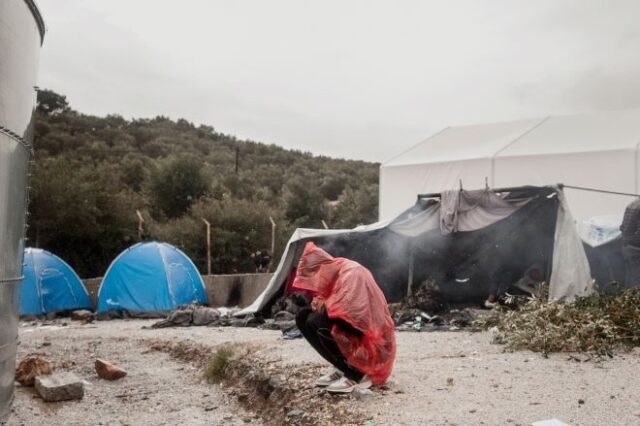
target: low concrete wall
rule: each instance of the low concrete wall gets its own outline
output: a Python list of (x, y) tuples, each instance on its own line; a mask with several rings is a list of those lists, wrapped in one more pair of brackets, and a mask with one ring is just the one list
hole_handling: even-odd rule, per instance
[(215, 307), (226, 306), (230, 307), (235, 306), (245, 307), (251, 304), (264, 290), (268, 284), (273, 274), (269, 273), (261, 274), (247, 274), (217, 275), (203, 276), (208, 297), (209, 305)]
[[(261, 274), (244, 274), (222, 275), (203, 275), (202, 278), (204, 282), (207, 295), (210, 306), (216, 307), (225, 306), (236, 306), (245, 307), (251, 304), (264, 290), (268, 284), (273, 274), (269, 273)], [(84, 279), (83, 282), (89, 294), (89, 296), (94, 308), (97, 306), (97, 297), (102, 278), (98, 278)]]

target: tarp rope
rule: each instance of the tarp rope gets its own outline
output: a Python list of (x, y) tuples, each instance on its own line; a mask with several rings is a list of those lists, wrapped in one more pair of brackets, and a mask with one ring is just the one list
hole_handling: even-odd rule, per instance
[(640, 194), (629, 193), (613, 191), (584, 187), (574, 186), (563, 184), (562, 187), (567, 188), (587, 191), (603, 193), (618, 195), (637, 197), (640, 197)]

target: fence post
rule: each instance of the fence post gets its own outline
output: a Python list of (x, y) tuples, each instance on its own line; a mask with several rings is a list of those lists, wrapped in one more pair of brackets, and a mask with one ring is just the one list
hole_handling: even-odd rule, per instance
[(210, 224), (205, 218), (201, 218), (204, 223), (205, 223), (206, 227), (206, 234), (207, 254), (207, 275), (211, 275), (211, 229)]

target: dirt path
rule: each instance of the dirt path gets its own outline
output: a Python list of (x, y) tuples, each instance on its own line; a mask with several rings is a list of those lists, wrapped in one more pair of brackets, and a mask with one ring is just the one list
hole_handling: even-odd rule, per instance
[[(501, 347), (491, 344), (488, 333), (406, 333), (397, 333), (398, 356), (391, 386), (386, 390), (376, 390), (372, 398), (364, 401), (348, 398), (327, 401), (331, 404), (337, 402), (336, 411), (359, 412), (378, 425), (529, 425), (534, 421), (557, 418), (571, 425), (640, 425), (640, 383), (637, 379), (640, 357), (632, 354), (619, 355), (610, 360), (578, 362), (563, 354), (552, 355), (548, 358), (529, 352), (503, 353)], [(32, 397), (28, 390), (18, 390), (11, 424), (33, 424), (45, 421), (50, 425), (97, 424), (161, 425), (166, 424), (261, 424), (236, 402), (238, 394), (230, 398), (220, 387), (200, 382), (201, 375), (192, 362), (179, 361), (160, 351), (149, 351), (150, 342), (160, 341), (186, 345), (195, 344), (213, 348), (231, 342), (252, 343), (256, 349), (251, 354), (258, 359), (272, 360), (278, 371), (291, 372), (313, 368), (322, 361), (303, 340), (285, 341), (279, 339), (279, 332), (237, 328), (213, 328), (199, 327), (153, 330), (141, 328), (153, 321), (132, 320), (103, 322), (84, 326), (73, 323), (66, 327), (21, 327), (19, 357), (29, 352), (45, 352), (53, 361), (73, 360), (76, 364), (68, 367), (89, 382), (86, 398), (82, 402), (46, 404)], [(94, 377), (92, 364), (95, 356), (111, 359), (129, 371), (129, 376), (120, 382), (103, 382)], [(51, 346), (42, 346), (45, 339), (51, 342)], [(318, 390), (317, 398), (325, 398)]]
[[(72, 322), (68, 327), (23, 327), (20, 331), (19, 359), (29, 353), (37, 353), (54, 362), (57, 370), (73, 371), (85, 381), (85, 398), (80, 401), (45, 403), (35, 395), (32, 388), (25, 388), (18, 386), (9, 425), (30, 425), (41, 423), (53, 426), (61, 425), (203, 425), (220, 424), (237, 425), (262, 424), (249, 413), (239, 408), (234, 399), (201, 380), (201, 372), (189, 364), (177, 362), (165, 354), (151, 350), (134, 337), (135, 333), (119, 333), (110, 331), (118, 328), (116, 322), (82, 326)], [(127, 370), (128, 374), (124, 379), (113, 382), (102, 380), (96, 376), (93, 364), (96, 356), (110, 360)], [(132, 329), (139, 333), (143, 332), (138, 325)]]

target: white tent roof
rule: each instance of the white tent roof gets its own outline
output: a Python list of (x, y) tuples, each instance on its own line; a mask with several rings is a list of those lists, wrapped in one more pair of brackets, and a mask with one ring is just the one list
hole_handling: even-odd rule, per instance
[(622, 149), (636, 150), (640, 141), (640, 109), (628, 110), (585, 115), (561, 116), (553, 116), (546, 119), (538, 126), (503, 149), (497, 156), (536, 155), (543, 155), (582, 152), (607, 151)]
[(448, 127), (382, 164), (383, 167), (465, 160), (485, 157), (523, 155), (532, 155), (624, 149), (637, 149), (640, 142), (640, 109), (605, 112), (586, 115), (552, 116), (546, 118), (453, 127)]
[(541, 121), (542, 120), (525, 120), (510, 122), (453, 127), (449, 127), (437, 133), (394, 158), (384, 163), (382, 167), (388, 167), (404, 165), (434, 163), (492, 157)]
[[(640, 142), (640, 108), (584, 115), (556, 116), (538, 119), (447, 128), (381, 165), (380, 178), (380, 219), (387, 219), (396, 215), (409, 203), (415, 201), (416, 193), (435, 192), (459, 187), (460, 180), (466, 190), (483, 188), (486, 182), (493, 187), (528, 185), (562, 184), (637, 194), (640, 183), (638, 146)], [(567, 190), (567, 197), (575, 217), (582, 219), (600, 215), (621, 214), (632, 198), (600, 193), (589, 193)]]

